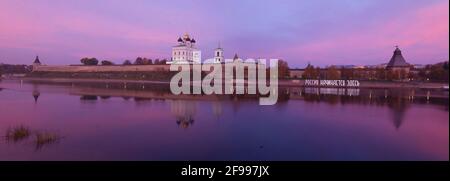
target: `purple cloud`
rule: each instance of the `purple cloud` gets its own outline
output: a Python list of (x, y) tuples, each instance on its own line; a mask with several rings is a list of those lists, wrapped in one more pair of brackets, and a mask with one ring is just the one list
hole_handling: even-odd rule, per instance
[(133, 0), (129, 1), (107, 0), (85, 0), (69, 1), (47, 0), (23, 1), (1, 0), (0, 5), (0, 62), (29, 64), (37, 53), (46, 64), (76, 64), (81, 57), (88, 56), (112, 60), (119, 63), (126, 59), (133, 59), (138, 56), (154, 58), (170, 58), (171, 47), (176, 41), (177, 37), (185, 32), (189, 32), (196, 40), (204, 58), (211, 57), (214, 49), (220, 41), (227, 57), (231, 57), (236, 53), (243, 57), (281, 58), (287, 60), (292, 67), (304, 67), (308, 61), (315, 65), (344, 64), (377, 64), (387, 62), (396, 44), (400, 46), (407, 60), (412, 63), (434, 63), (439, 61), (448, 60), (449, 38), (449, 4), (448, 0), (382, 1), (378, 0), (310, 1), (287, 0), (281, 1), (225, 1), (221, 2), (201, 0), (187, 1), (153, 1)]

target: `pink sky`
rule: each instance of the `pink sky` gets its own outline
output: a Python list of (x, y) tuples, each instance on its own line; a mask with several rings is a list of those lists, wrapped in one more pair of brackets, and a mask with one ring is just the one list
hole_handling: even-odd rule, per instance
[(77, 64), (82, 57), (96, 57), (101, 60), (106, 59), (119, 63), (126, 59), (134, 60), (138, 56), (153, 58), (170, 58), (171, 49), (179, 35), (188, 32), (197, 40), (198, 46), (202, 51), (203, 59), (212, 57), (214, 49), (220, 40), (226, 56), (230, 59), (236, 52), (243, 58), (279, 58), (287, 60), (292, 67), (303, 67), (309, 62), (315, 65), (346, 64), (364, 65), (385, 63), (389, 60), (395, 45), (399, 45), (408, 62), (424, 64), (449, 60), (449, 0), (398, 0), (393, 2), (386, 0), (350, 0), (334, 1), (330, 0), (310, 1), (285, 0), (281, 2), (277, 1), (238, 1), (214, 2), (202, 0), (169, 2), (160, 0), (155, 1), (133, 0), (128, 1), (112, 0), (69, 0), (65, 1), (51, 0), (1, 0), (0, 5), (0, 62), (16, 64), (30, 64), (37, 54), (45, 64)]

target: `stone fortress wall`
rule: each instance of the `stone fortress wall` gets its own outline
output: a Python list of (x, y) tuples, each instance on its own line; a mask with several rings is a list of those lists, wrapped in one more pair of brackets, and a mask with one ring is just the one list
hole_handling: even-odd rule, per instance
[(65, 72), (69, 73), (84, 72), (90, 73), (97, 72), (136, 72), (159, 71), (169, 71), (170, 65), (164, 64), (166, 65), (99, 65), (95, 66), (73, 65), (64, 65), (60, 66), (52, 65), (48, 65), (34, 66), (33, 68), (33, 72)]
[[(33, 72), (55, 72), (78, 73), (84, 73), (107, 72), (151, 72), (170, 71), (170, 64), (164, 64), (160, 65), (92, 65), (88, 66), (84, 65), (43, 65), (33, 66)], [(231, 63), (232, 66), (241, 67), (245, 67), (248, 65), (252, 64), (256, 67), (258, 67), (262, 69), (266, 68), (264, 64), (244, 63), (235, 64)], [(221, 64), (223, 69), (225, 64)], [(208, 70), (203, 72), (209, 72)]]

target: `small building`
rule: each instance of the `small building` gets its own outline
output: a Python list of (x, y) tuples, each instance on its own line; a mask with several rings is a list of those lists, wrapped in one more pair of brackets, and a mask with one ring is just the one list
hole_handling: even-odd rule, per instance
[(305, 69), (289, 69), (289, 75), (290, 73), (289, 77), (292, 78), (302, 78), (305, 71)]

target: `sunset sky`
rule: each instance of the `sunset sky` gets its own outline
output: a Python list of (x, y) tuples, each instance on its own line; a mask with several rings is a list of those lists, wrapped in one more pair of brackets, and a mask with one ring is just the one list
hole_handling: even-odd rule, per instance
[(230, 58), (237, 52), (241, 58), (278, 58), (285, 59), (291, 67), (303, 67), (309, 62), (314, 65), (347, 64), (361, 65), (386, 63), (392, 54), (395, 45), (399, 45), (408, 63), (426, 64), (449, 60), (449, 0), (320, 0), (316, 1), (280, 0), (267, 1), (251, 0), (244, 1), (176, 0), (48, 0), (0, 0), (0, 62), (15, 64), (30, 64), (38, 54), (44, 64), (78, 64), (81, 57), (95, 57), (101, 60), (108, 59), (120, 64), (126, 59), (134, 60), (138, 56), (153, 58), (170, 58), (172, 48), (179, 36), (187, 32), (197, 40), (198, 47), (202, 50), (202, 59), (213, 57), (213, 50), (220, 42), (225, 52), (226, 58)]

